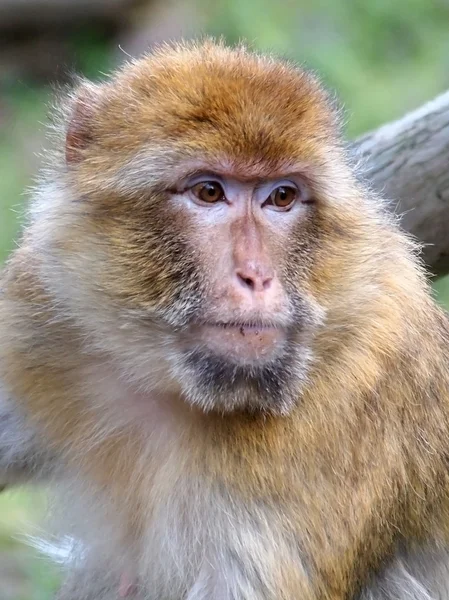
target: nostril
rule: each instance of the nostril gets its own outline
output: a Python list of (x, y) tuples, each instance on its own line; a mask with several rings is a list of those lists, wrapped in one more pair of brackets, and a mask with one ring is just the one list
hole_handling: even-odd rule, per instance
[(251, 291), (255, 289), (255, 283), (253, 279), (247, 276), (242, 275), (241, 273), (237, 273), (237, 276), (240, 282), (244, 287), (248, 287)]
[(265, 291), (269, 289), (272, 283), (272, 277), (264, 277), (260, 275), (255, 275), (251, 276), (246, 273), (238, 272), (238, 270), (236, 274), (240, 284), (245, 288), (253, 292), (260, 292)]
[(262, 283), (264, 291), (270, 288), (272, 282), (272, 278), (266, 278)]

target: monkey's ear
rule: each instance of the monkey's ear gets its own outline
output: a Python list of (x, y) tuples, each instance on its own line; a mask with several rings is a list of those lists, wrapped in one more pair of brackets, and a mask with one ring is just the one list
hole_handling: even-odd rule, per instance
[(85, 84), (77, 91), (72, 103), (72, 107), (66, 132), (65, 156), (67, 165), (74, 164), (80, 162), (83, 157), (83, 150), (86, 149), (93, 140), (93, 123), (100, 104), (100, 99), (102, 95), (100, 86), (96, 86), (92, 84)]

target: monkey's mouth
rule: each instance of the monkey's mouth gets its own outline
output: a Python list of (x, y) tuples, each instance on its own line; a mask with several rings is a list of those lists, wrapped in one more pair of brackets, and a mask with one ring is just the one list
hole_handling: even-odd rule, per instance
[(192, 326), (189, 337), (208, 350), (226, 359), (241, 363), (253, 362), (264, 362), (272, 359), (280, 354), (284, 347), (287, 340), (287, 331), (283, 328), (261, 323), (235, 322), (209, 322)]

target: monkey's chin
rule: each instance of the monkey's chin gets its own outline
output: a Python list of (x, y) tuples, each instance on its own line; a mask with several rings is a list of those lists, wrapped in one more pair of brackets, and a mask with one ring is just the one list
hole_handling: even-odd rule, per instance
[(195, 345), (199, 344), (216, 356), (221, 357), (228, 362), (240, 365), (259, 365), (268, 362), (281, 355), (287, 342), (287, 333), (283, 329), (269, 326), (242, 324), (232, 324), (219, 323), (215, 324), (196, 325), (191, 332), (192, 337), (195, 341)]
[[(242, 360), (242, 350), (223, 353), (223, 345), (217, 343), (217, 351), (212, 350), (212, 344), (201, 344), (187, 350), (176, 358), (172, 366), (172, 372), (181, 388), (183, 398), (189, 403), (201, 408), (206, 412), (212, 411), (222, 413), (238, 411), (261, 412), (279, 415), (286, 415), (296, 406), (306, 384), (311, 355), (310, 350), (293, 336), (286, 339), (274, 337), (280, 342), (275, 353), (272, 348), (269, 359), (267, 352), (260, 360), (248, 360), (247, 352)], [(259, 356), (259, 351), (252, 356)], [(228, 343), (234, 338), (230, 337)]]

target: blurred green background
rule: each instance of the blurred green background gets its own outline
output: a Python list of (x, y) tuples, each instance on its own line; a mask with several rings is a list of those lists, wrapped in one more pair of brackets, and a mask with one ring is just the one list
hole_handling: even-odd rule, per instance
[[(39, 166), (47, 103), (51, 97), (51, 85), (68, 82), (74, 72), (98, 78), (130, 55), (136, 56), (158, 41), (207, 33), (222, 36), (232, 43), (244, 38), (256, 47), (293, 58), (318, 71), (330, 87), (335, 88), (346, 109), (347, 135), (354, 137), (384, 122), (398, 117), (449, 88), (449, 0), (215, 0), (187, 0), (182, 2), (158, 0), (0, 0), (0, 260), (4, 260), (12, 248), (21, 222), (27, 189)], [(0, 498), (0, 600), (44, 600), (51, 597), (57, 581), (57, 570), (23, 542), (23, 534), (35, 534), (45, 500), (41, 493), (21, 490), (2, 494)], [(449, 286), (446, 278), (434, 284), (438, 297), (443, 303), (449, 302)]]

